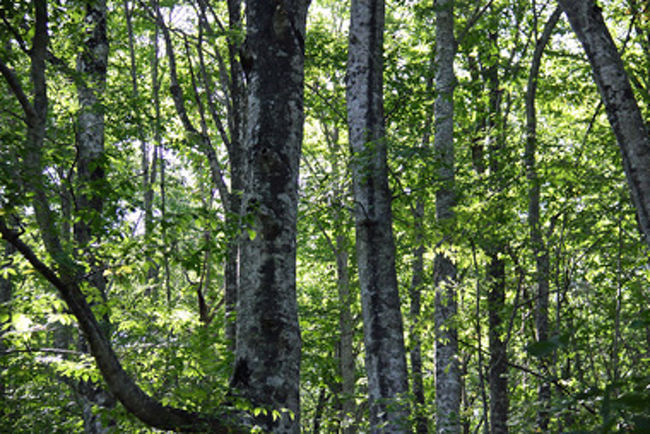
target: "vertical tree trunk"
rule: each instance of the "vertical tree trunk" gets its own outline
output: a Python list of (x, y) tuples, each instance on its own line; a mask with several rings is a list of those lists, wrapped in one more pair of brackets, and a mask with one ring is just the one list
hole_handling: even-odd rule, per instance
[(637, 103), (621, 58), (603, 19), (601, 11), (594, 0), (558, 0), (584, 49), (591, 65), (595, 80), (605, 106), (608, 118), (618, 142), (621, 151), (623, 166), (637, 214), (639, 225), (645, 237), (646, 242), (650, 247), (650, 135)]
[[(548, 250), (544, 242), (540, 226), (540, 186), (536, 164), (537, 135), (536, 130), (537, 126), (536, 117), (535, 98), (540, 65), (543, 52), (551, 36), (553, 30), (561, 14), (561, 9), (557, 8), (551, 15), (544, 28), (541, 38), (537, 41), (529, 74), (526, 97), (526, 120), (527, 124), (526, 137), (526, 145), (524, 159), (528, 183), (529, 196), (528, 213), (528, 221), (530, 228), (530, 235), (535, 264), (535, 279), (537, 286), (537, 300), (535, 314), (537, 341), (543, 341), (548, 339), (549, 276), (550, 271)], [(542, 379), (538, 391), (538, 398), (541, 407), (538, 411), (537, 422), (539, 429), (543, 432), (548, 431), (551, 391), (550, 384)]]
[(421, 341), (419, 327), (421, 312), (421, 291), (424, 281), (424, 230), (423, 226), (424, 212), (424, 203), (422, 199), (418, 198), (413, 211), (413, 221), (415, 236), (414, 248), (413, 252), (414, 256), (412, 268), (412, 277), (410, 291), (410, 296), (411, 300), (410, 311), (411, 320), (413, 324), (411, 330), (410, 336), (411, 342), (410, 354), (412, 383), (412, 391), (415, 401), (415, 408), (416, 432), (419, 434), (426, 434), (428, 431), (427, 418), (425, 412), (425, 403), (422, 368)]
[[(101, 236), (103, 199), (106, 193), (104, 162), (104, 107), (101, 99), (105, 88), (108, 56), (108, 42), (106, 30), (106, 0), (93, 0), (86, 4), (83, 50), (77, 60), (77, 70), (84, 79), (83, 84), (78, 85), (78, 97), (80, 109), (77, 120), (77, 133), (76, 142), (78, 154), (76, 180), (76, 215), (79, 217), (74, 226), (74, 238), (90, 266), (89, 284), (97, 290), (104, 302), (106, 298), (106, 283), (101, 265), (93, 255), (89, 246), (92, 240)], [(101, 413), (93, 410), (93, 406), (110, 407), (114, 405), (114, 399), (97, 385), (85, 381), (79, 388), (82, 396), (84, 427), (85, 433), (103, 433), (109, 431), (114, 422), (102, 420)], [(101, 322), (104, 335), (109, 336), (109, 319), (105, 315)], [(84, 351), (88, 351), (85, 341), (81, 340), (81, 346)]]
[[(242, 67), (238, 58), (240, 47), (232, 37), (229, 41), (230, 82), (230, 110), (228, 114), (228, 122), (230, 133), (230, 148), (228, 149), (231, 173), (230, 192), (230, 208), (227, 212), (226, 221), (227, 228), (232, 232), (228, 244), (228, 253), (226, 257), (225, 276), (226, 337), (229, 342), (229, 349), (234, 352), (236, 339), (236, 323), (235, 319), (239, 278), (238, 274), (239, 244), (240, 239), (239, 232), (242, 209), (241, 197), (243, 188), (243, 180), (244, 136), (246, 124), (246, 118), (245, 87)], [(228, 0), (229, 29), (235, 34), (241, 30), (241, 0)]]
[[(12, 312), (10, 303), (12, 296), (13, 285), (10, 274), (5, 277), (1, 274), (5, 267), (5, 266), (0, 267), (0, 312), (6, 320), (4, 321), (0, 321), (0, 352), (6, 350), (6, 346), (3, 337), (7, 330), (8, 326), (11, 322), (11, 318)], [(12, 245), (8, 243), (2, 243), (0, 246), (2, 246), (3, 253), (5, 258), (9, 258), (15, 251)], [(6, 386), (4, 382), (0, 381), (0, 403), (5, 404), (4, 402)], [(4, 372), (6, 364), (5, 366), (4, 362), (0, 368), (0, 378), (5, 378)]]
[(355, 364), (353, 349), (353, 342), (354, 328), (352, 315), (350, 307), (352, 302), (350, 290), (348, 258), (347, 243), (345, 235), (339, 234), (336, 239), (337, 287), (340, 307), (339, 322), (340, 335), (339, 352), (339, 369), (341, 377), (341, 398), (342, 402), (341, 413), (342, 433), (349, 434), (356, 432), (354, 424), (355, 402), (355, 385), (356, 381)]
[[(503, 322), (506, 287), (505, 262), (502, 258), (505, 253), (505, 240), (494, 231), (490, 232), (485, 248), (489, 261), (487, 268), (489, 336), (489, 350), (490, 356), (488, 372), (488, 380), (490, 395), (490, 431), (494, 434), (508, 433), (507, 421), (508, 413), (507, 369), (508, 365), (506, 343), (503, 337)], [(504, 148), (500, 133), (501, 123), (501, 94), (499, 74), (498, 39), (498, 33), (495, 29), (490, 34), (491, 53), (488, 58), (488, 65), (486, 73), (487, 84), (489, 91), (489, 109), (487, 121), (487, 134), (490, 176), (492, 183), (490, 190), (497, 195), (502, 189), (502, 166), (501, 161)], [(499, 219), (495, 218), (494, 223), (498, 225)]]
[(497, 434), (508, 433), (507, 423), (508, 411), (507, 368), (507, 349), (503, 337), (503, 323), (502, 312), (505, 300), (505, 263), (498, 256), (493, 254), (490, 258), (487, 270), (488, 285), (489, 289), (488, 295), (489, 319), (489, 347), (490, 357), (488, 378), (490, 395), (490, 432)]
[[(434, 106), (435, 122), (434, 146), (438, 163), (438, 179), (441, 185), (436, 192), (436, 220), (445, 227), (451, 227), (454, 218), (455, 192), (454, 134), (454, 111), (453, 94), (455, 86), (455, 77), (453, 68), (455, 51), (453, 0), (439, 0), (436, 21), (436, 89), (437, 95)], [(457, 330), (453, 322), (457, 312), (456, 289), (456, 267), (449, 257), (439, 252), (434, 259), (434, 282), (436, 290), (435, 304), (436, 358), (436, 428), (439, 433), (455, 433), (460, 431), (460, 404), (461, 392), (460, 369), (458, 361), (458, 341)], [(451, 234), (447, 233), (443, 235), (448, 238)]]
[(383, 0), (353, 0), (351, 4), (351, 15), (348, 60), (348, 78), (346, 95), (350, 145), (352, 150), (352, 167), (355, 203), (356, 243), (362, 306), (366, 363), (370, 409), (370, 428), (372, 432), (408, 432), (408, 407), (403, 401), (407, 392), (407, 375), (402, 321), (395, 266), (395, 250), (392, 230), (391, 195), (388, 186), (382, 88), (384, 8)]
[(276, 2), (252, 1), (247, 4), (247, 40), (243, 55), (247, 59), (248, 97), (248, 123), (245, 142), (247, 163), (243, 203), (246, 216), (252, 222), (249, 235), (241, 244), (239, 293), (237, 299), (235, 366), (231, 385), (255, 405), (277, 410), (288, 409), (293, 415), (285, 413), (275, 421), (271, 414), (258, 418), (258, 422), (266, 432), (298, 433), (300, 428), (299, 385), (301, 342), (297, 314), (295, 261), (298, 175), (303, 124), (304, 40), (308, 0), (281, 0)]

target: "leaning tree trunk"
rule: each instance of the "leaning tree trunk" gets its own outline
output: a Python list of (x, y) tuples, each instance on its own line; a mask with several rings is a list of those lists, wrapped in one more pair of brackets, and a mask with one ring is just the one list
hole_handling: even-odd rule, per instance
[(244, 67), (248, 80), (248, 124), (245, 143), (247, 157), (243, 203), (246, 218), (251, 224), (241, 245), (239, 290), (237, 301), (235, 365), (232, 382), (236, 392), (252, 401), (253, 405), (273, 410), (289, 409), (276, 420), (270, 413), (257, 419), (264, 431), (298, 433), (300, 429), (299, 384), (301, 340), (297, 315), (296, 286), (296, 227), (298, 192), (298, 176), (303, 124), (304, 40), (308, 0), (281, 0), (276, 2), (252, 1), (247, 4), (247, 40), (243, 51)]
[[(436, 220), (446, 226), (454, 219), (455, 194), (453, 116), (454, 112), (453, 95), (455, 84), (455, 78), (453, 67), (455, 52), (453, 0), (439, 0), (436, 21), (436, 89), (437, 95), (434, 106), (435, 124), (434, 146), (438, 163), (438, 178), (441, 185), (436, 192)], [(453, 322), (457, 313), (456, 290), (456, 267), (449, 257), (442, 253), (437, 253), (434, 263), (436, 296), (435, 300), (436, 360), (436, 428), (438, 433), (455, 433), (460, 431), (460, 407), (461, 385), (458, 358), (458, 342), (457, 329)], [(452, 234), (443, 234), (447, 239)]]
[(645, 236), (646, 243), (650, 246), (650, 135), (636, 100), (619, 53), (603, 19), (601, 11), (594, 0), (559, 0), (560, 5), (567, 16), (572, 27), (585, 50), (593, 71), (594, 77), (606, 109), (607, 115), (621, 150), (623, 165), (641, 230)]
[(356, 244), (361, 294), (368, 390), (370, 403), (370, 431), (407, 432), (408, 405), (402, 401), (407, 393), (407, 375), (402, 321), (395, 266), (395, 248), (392, 230), (391, 197), (388, 184), (382, 89), (384, 6), (383, 0), (353, 0), (351, 4), (351, 16), (348, 59), (347, 108), (350, 144), (352, 151), (352, 168), (355, 200)]

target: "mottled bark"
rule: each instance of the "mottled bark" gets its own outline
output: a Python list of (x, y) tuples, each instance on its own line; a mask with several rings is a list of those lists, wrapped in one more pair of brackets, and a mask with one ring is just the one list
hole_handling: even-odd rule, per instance
[(641, 230), (645, 236), (646, 243), (650, 246), (650, 135), (636, 100), (619, 53), (603, 19), (601, 11), (594, 0), (558, 0), (584, 49), (591, 65), (595, 80), (605, 106), (608, 118), (618, 142), (622, 157), (623, 165)]
[[(106, 83), (108, 52), (108, 42), (106, 30), (106, 16), (107, 10), (105, 0), (95, 0), (85, 3), (83, 49), (78, 58), (77, 71), (84, 79), (82, 83), (77, 85), (79, 107), (76, 142), (77, 152), (75, 210), (74, 238), (89, 266), (90, 272), (87, 279), (92, 287), (97, 290), (101, 299), (106, 301), (106, 284), (102, 268), (88, 247), (93, 239), (97, 240), (101, 237), (103, 200), (106, 193), (104, 162), (104, 106), (101, 101)], [(82, 397), (82, 409), (85, 433), (107, 433), (113, 421), (102, 422), (101, 412), (93, 411), (95, 405), (102, 407), (113, 407), (114, 398), (94, 384), (80, 384), (78, 390)], [(109, 334), (109, 318), (104, 316), (100, 324), (105, 334)], [(80, 340), (80, 346), (83, 351), (88, 351), (84, 340)]]
[(347, 112), (352, 159), (352, 169), (355, 201), (356, 243), (364, 329), (365, 357), (370, 408), (370, 431), (375, 432), (408, 432), (408, 407), (405, 402), (407, 390), (407, 376), (403, 329), (395, 265), (395, 249), (392, 229), (391, 196), (388, 185), (382, 87), (383, 53), (384, 4), (382, 0), (352, 0), (347, 75)]
[[(529, 73), (526, 97), (526, 145), (524, 159), (528, 184), (529, 201), (528, 206), (528, 219), (531, 243), (536, 268), (535, 273), (535, 279), (537, 286), (537, 298), (535, 314), (537, 341), (543, 341), (548, 339), (548, 319), (550, 268), (548, 250), (543, 239), (540, 223), (540, 184), (536, 164), (537, 135), (536, 131), (537, 127), (535, 100), (539, 71), (544, 50), (561, 15), (561, 9), (557, 8), (552, 14), (546, 24), (539, 40), (537, 41)], [(537, 424), (544, 433), (548, 428), (551, 391), (550, 384), (546, 381), (541, 381), (538, 391), (538, 397), (541, 407), (538, 411), (537, 418)]]
[[(435, 63), (437, 67), (436, 78), (436, 99), (434, 104), (435, 128), (434, 144), (438, 167), (437, 171), (439, 186), (436, 192), (436, 219), (442, 227), (448, 229), (444, 235), (449, 246), (454, 217), (455, 196), (454, 127), (454, 108), (453, 95), (456, 82), (453, 68), (455, 52), (453, 0), (439, 0), (437, 4), (436, 27), (436, 44)], [(436, 350), (436, 429), (438, 433), (455, 433), (460, 431), (460, 406), (461, 392), (460, 369), (458, 359), (458, 338), (457, 327), (454, 321), (457, 313), (456, 288), (456, 266), (445, 253), (438, 253), (434, 259), (435, 311), (434, 319), (436, 336), (435, 344)]]
[(303, 127), (304, 40), (308, 2), (304, 0), (283, 0), (277, 2), (255, 1), (247, 3), (247, 38), (244, 56), (248, 59), (247, 81), (248, 91), (247, 126), (245, 145), (246, 166), (243, 201), (246, 217), (251, 223), (249, 236), (242, 240), (240, 248), (240, 282), (237, 303), (235, 365), (231, 384), (237, 393), (251, 400), (254, 405), (276, 410), (287, 409), (277, 421), (269, 415), (257, 419), (266, 432), (298, 433), (300, 428), (299, 383), (301, 342), (297, 313), (296, 288), (296, 232), (298, 175)]

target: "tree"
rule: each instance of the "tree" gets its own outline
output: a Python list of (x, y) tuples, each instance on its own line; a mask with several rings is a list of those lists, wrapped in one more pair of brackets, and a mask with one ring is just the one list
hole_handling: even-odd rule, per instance
[(387, 142), (384, 128), (383, 95), (383, 64), (382, 60), (384, 17), (384, 0), (352, 0), (351, 13), (346, 94), (350, 144), (352, 151), (352, 167), (354, 186), (357, 258), (361, 291), (371, 427), (371, 431), (387, 430), (393, 432), (407, 432), (407, 406), (403, 401), (408, 390), (403, 329), (395, 266), (395, 250), (392, 230), (391, 199), (388, 183), (386, 156)]
[(276, 420), (270, 413), (263, 418), (262, 427), (277, 432), (300, 432), (299, 381), (301, 345), (298, 321), (295, 282), (296, 228), (298, 193), (298, 173), (302, 140), (303, 112), (304, 40), (308, 0), (296, 0), (275, 3), (258, 1), (247, 4), (247, 37), (244, 55), (248, 86), (248, 104), (245, 149), (246, 160), (243, 203), (244, 215), (251, 216), (252, 223), (241, 246), (239, 291), (237, 299), (237, 323), (235, 361), (232, 385), (236, 391), (258, 405), (282, 411), (282, 417)]
[[(454, 217), (455, 194), (454, 135), (454, 109), (453, 96), (455, 84), (455, 77), (453, 68), (455, 52), (453, 1), (437, 1), (436, 32), (436, 90), (434, 135), (434, 145), (437, 156), (439, 188), (436, 193), (436, 219), (438, 223), (451, 228)], [(456, 268), (448, 254), (438, 253), (435, 260), (435, 276), (436, 296), (435, 309), (436, 349), (436, 403), (437, 415), (436, 428), (439, 433), (459, 431), (460, 421), (460, 375), (458, 361), (458, 332), (454, 323), (457, 311), (456, 290)], [(449, 237), (452, 231), (446, 231), (445, 236)]]
[(603, 19), (600, 9), (593, 0), (568, 1), (560, 0), (559, 2), (584, 49), (591, 65), (596, 83), (605, 106), (608, 118), (618, 142), (623, 160), (623, 166), (636, 210), (640, 228), (645, 237), (646, 242), (650, 247), (650, 176), (646, 176), (650, 171), (650, 134), (641, 114), (619, 53)]
[[(249, 171), (247, 209), (254, 217), (251, 239), (244, 243), (242, 266), (245, 270), (238, 327), (243, 332), (237, 343), (233, 389), (264, 410), (256, 422), (267, 430), (278, 432), (297, 432), (299, 426), (298, 383), (300, 344), (295, 303), (295, 225), (298, 165), (302, 135), (302, 95), (304, 35), (307, 2), (298, 2), (290, 6), (255, 3), (248, 6), (248, 58), (252, 63), (247, 71), (250, 87), (248, 114), (251, 127), (247, 136), (247, 147), (253, 155), (247, 167)], [(34, 4), (35, 30), (31, 51), (31, 78), (34, 96), (31, 102), (12, 69), (2, 61), (0, 70), (25, 112), (28, 131), (22, 168), (28, 189), (32, 192), (41, 239), (56, 268), (52, 268), (40, 259), (32, 248), (21, 239), (20, 234), (8, 227), (3, 217), (0, 223), (0, 232), (59, 292), (78, 321), (109, 390), (132, 414), (149, 425), (163, 429), (206, 430), (217, 432), (235, 432), (245, 422), (237, 412), (219, 410), (207, 415), (165, 406), (144, 392), (124, 370), (112, 347), (105, 330), (97, 320), (81, 288), (80, 265), (60, 242), (60, 236), (43, 179), (43, 149), (48, 115), (45, 66), (48, 42), (47, 31), (48, 18), (46, 2), (40, 1)], [(278, 86), (278, 76), (289, 71), (293, 86)], [(97, 106), (93, 105), (83, 112), (96, 121)], [(91, 76), (101, 70), (102, 64), (100, 60), (89, 69)], [(89, 140), (102, 140), (101, 131), (92, 130), (98, 134), (88, 135)], [(105, 54), (105, 47), (98, 44), (94, 53)], [(100, 150), (98, 145), (90, 149), (95, 157)], [(277, 103), (272, 111), (265, 108), (268, 103)], [(285, 200), (278, 209), (277, 194)], [(265, 331), (264, 341), (260, 341), (260, 329)], [(97, 186), (87, 185), (92, 193)], [(283, 412), (279, 418), (272, 411)]]

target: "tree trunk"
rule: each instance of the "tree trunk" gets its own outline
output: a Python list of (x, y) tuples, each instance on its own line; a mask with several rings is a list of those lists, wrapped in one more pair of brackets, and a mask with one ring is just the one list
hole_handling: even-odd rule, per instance
[[(548, 249), (544, 242), (540, 225), (540, 186), (536, 164), (537, 135), (536, 130), (537, 126), (536, 117), (535, 98), (540, 65), (543, 52), (561, 15), (561, 11), (558, 7), (552, 14), (544, 28), (541, 38), (537, 41), (529, 74), (526, 97), (526, 120), (527, 124), (526, 137), (526, 145), (524, 159), (528, 183), (529, 196), (528, 213), (528, 221), (530, 228), (530, 238), (536, 266), (535, 275), (537, 286), (537, 298), (535, 318), (537, 341), (543, 341), (548, 339), (548, 319), (550, 267)], [(537, 422), (540, 430), (545, 433), (548, 429), (551, 392), (550, 383), (541, 379), (538, 391), (538, 398), (541, 407), (538, 411)]]
[(340, 306), (339, 321), (340, 336), (339, 351), (339, 367), (341, 378), (341, 415), (342, 433), (349, 434), (356, 432), (354, 421), (355, 409), (355, 385), (356, 381), (355, 362), (353, 347), (354, 325), (350, 306), (353, 300), (350, 291), (347, 240), (344, 234), (339, 234), (336, 239), (337, 287)]
[[(441, 185), (436, 192), (436, 220), (445, 227), (450, 228), (454, 219), (455, 191), (454, 134), (454, 111), (453, 94), (455, 86), (455, 77), (453, 67), (455, 52), (453, 0), (439, 0), (436, 21), (436, 89), (437, 95), (434, 106), (435, 124), (434, 144), (438, 166), (438, 179)], [(456, 267), (449, 257), (439, 252), (434, 259), (434, 282), (436, 290), (435, 304), (436, 358), (436, 428), (438, 433), (456, 433), (460, 431), (460, 408), (461, 390), (460, 369), (458, 361), (458, 338), (457, 329), (453, 322), (457, 313), (456, 288)], [(448, 239), (451, 234), (447, 232), (443, 236)]]
[(507, 349), (503, 337), (503, 325), (502, 312), (505, 300), (505, 263), (495, 255), (491, 255), (487, 270), (489, 293), (488, 291), (489, 322), (489, 346), (490, 358), (488, 378), (490, 395), (490, 432), (494, 434), (508, 433), (507, 421), (508, 413), (507, 364)]
[(621, 58), (603, 19), (601, 11), (594, 0), (558, 0), (584, 49), (591, 65), (595, 80), (605, 106), (608, 118), (618, 142), (621, 151), (623, 166), (637, 214), (639, 225), (647, 243), (650, 247), (650, 135), (637, 103)]
[[(499, 434), (507, 433), (508, 404), (507, 373), (508, 366), (506, 342), (503, 338), (503, 322), (506, 288), (505, 263), (502, 257), (505, 253), (505, 240), (495, 231), (490, 231), (485, 247), (489, 260), (487, 268), (489, 335), (489, 350), (490, 356), (488, 372), (488, 380), (490, 396), (490, 433)], [(504, 147), (500, 132), (501, 124), (501, 94), (499, 74), (499, 57), (498, 34), (495, 29), (489, 36), (491, 48), (486, 73), (487, 86), (489, 90), (489, 109), (487, 121), (487, 134), (490, 176), (492, 183), (489, 190), (497, 195), (502, 191), (502, 161)], [(495, 218), (494, 224), (498, 224), (504, 221)]]
[[(106, 0), (94, 0), (85, 4), (86, 10), (84, 22), (86, 26), (82, 53), (78, 57), (77, 70), (84, 79), (83, 84), (78, 85), (78, 97), (80, 109), (77, 121), (77, 133), (76, 214), (79, 217), (74, 224), (74, 238), (89, 264), (90, 274), (88, 278), (90, 285), (97, 290), (102, 300), (106, 302), (106, 285), (101, 264), (94, 258), (89, 246), (92, 240), (101, 238), (103, 198), (106, 193), (104, 163), (104, 107), (101, 101), (105, 88), (109, 45), (106, 30)], [(93, 406), (112, 407), (115, 403), (113, 397), (95, 384), (84, 382), (77, 387), (82, 397), (84, 427), (85, 433), (104, 433), (112, 429), (113, 421), (103, 421), (101, 412), (93, 411)], [(109, 335), (109, 319), (105, 315), (100, 323), (105, 335)], [(82, 351), (89, 351), (83, 338), (79, 343)]]
[(247, 61), (248, 94), (247, 127), (245, 145), (247, 162), (243, 203), (246, 219), (252, 222), (240, 247), (240, 282), (237, 302), (235, 366), (232, 381), (233, 388), (255, 405), (282, 412), (282, 416), (275, 421), (270, 413), (259, 417), (257, 421), (265, 431), (275, 432), (298, 433), (300, 428), (299, 385), (301, 341), (297, 314), (295, 261), (298, 175), (303, 126), (304, 37), (308, 2), (304, 0), (285, 0), (277, 2), (253, 1), (247, 5), (247, 38), (243, 55)]
[[(242, 67), (238, 58), (240, 47), (234, 40), (229, 40), (230, 84), (230, 110), (228, 114), (228, 124), (230, 132), (230, 146), (228, 150), (231, 173), (230, 192), (230, 207), (226, 221), (228, 230), (231, 232), (226, 259), (225, 275), (226, 336), (230, 350), (234, 352), (236, 339), (236, 310), (239, 279), (238, 273), (239, 243), (240, 238), (239, 233), (242, 209), (241, 197), (243, 190), (243, 177), (244, 139), (246, 124), (246, 103), (245, 86)], [(242, 26), (241, 17), (241, 0), (228, 0), (229, 29), (234, 33), (241, 31)]]
[(410, 291), (410, 313), (412, 324), (410, 338), (411, 342), (410, 355), (412, 382), (412, 391), (415, 401), (415, 412), (416, 432), (419, 434), (426, 434), (428, 431), (425, 403), (422, 368), (421, 339), (419, 327), (421, 312), (421, 291), (424, 281), (424, 230), (423, 226), (424, 212), (424, 203), (422, 199), (418, 197), (413, 213), (413, 221), (415, 236), (413, 255), (412, 276)]
[(348, 78), (346, 95), (350, 142), (352, 153), (352, 167), (355, 203), (356, 243), (364, 329), (364, 338), (370, 410), (370, 431), (408, 432), (408, 408), (405, 402), (407, 391), (407, 375), (402, 321), (395, 266), (395, 248), (392, 230), (391, 195), (388, 186), (382, 88), (384, 7), (383, 0), (360, 1), (353, 0), (351, 4), (351, 15), (348, 60)]

